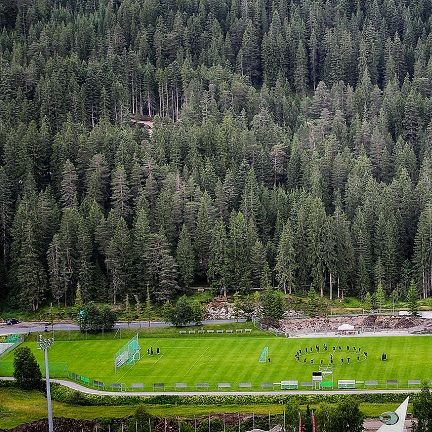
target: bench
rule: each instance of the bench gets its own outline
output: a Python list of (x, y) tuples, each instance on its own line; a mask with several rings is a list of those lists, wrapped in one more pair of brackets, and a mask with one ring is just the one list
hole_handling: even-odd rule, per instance
[(224, 330), (216, 330), (216, 333), (224, 333)]
[(131, 385), (131, 389), (134, 390), (142, 389), (144, 388), (144, 384), (142, 383), (132, 383)]
[(111, 389), (114, 390), (118, 391), (122, 391), (123, 387), (124, 386), (120, 383), (114, 383), (112, 384), (111, 385)]
[(273, 382), (265, 382), (261, 383), (261, 388), (268, 388), (266, 389), (270, 388), (273, 389), (274, 387), (274, 386)]
[(186, 334), (186, 331), (182, 330), (178, 332), (180, 333), (178, 334)]
[(221, 382), (223, 383), (218, 383), (218, 389), (224, 389), (231, 388), (231, 384), (226, 382)]
[(230, 330), (226, 330), (225, 333), (233, 333), (233, 331), (231, 328)]
[(236, 329), (236, 333), (242, 333), (243, 331), (243, 329)]
[(153, 390), (161, 390), (163, 391), (165, 387), (165, 384), (163, 383), (154, 383), (153, 386)]
[(306, 388), (312, 388), (314, 387), (314, 383), (312, 382), (301, 382), (300, 385), (301, 387)]
[(213, 333), (216, 331), (212, 330), (207, 330), (207, 333)]
[(364, 386), (365, 382), (366, 381), (359, 381), (357, 380), (355, 381), (356, 385), (360, 385)]
[(281, 390), (294, 390), (298, 389), (298, 381), (294, 380), (289, 380), (285, 381), (282, 381), (280, 382)]
[(366, 386), (364, 387), (378, 386), (379, 384), (380, 383), (376, 380), (366, 380), (364, 384)]
[(200, 334), (204, 334), (205, 332), (205, 330), (198, 330), (197, 333)]
[(187, 383), (176, 383), (175, 386), (176, 389), (186, 389), (188, 387)]
[(397, 386), (398, 388), (399, 384), (399, 381), (397, 380), (387, 380), (386, 383), (386, 387), (391, 386)]
[(208, 389), (209, 387), (209, 383), (207, 382), (199, 382), (201, 383), (196, 383), (195, 386), (196, 388), (203, 389), (203, 388)]
[(341, 389), (355, 389), (356, 387), (356, 381), (354, 380), (338, 380), (338, 388)]
[(421, 385), (421, 380), (408, 380), (408, 387), (413, 386), (417, 386)]
[(190, 334), (194, 334), (197, 332), (194, 330), (189, 330), (188, 333)]
[(99, 381), (95, 380), (93, 382), (93, 386), (99, 388), (103, 388), (101, 389), (105, 388), (105, 386), (104, 382)]
[(239, 384), (239, 388), (251, 388), (252, 386), (253, 385), (249, 382), (240, 382)]
[(252, 331), (252, 329), (244, 329), (244, 332), (247, 333), (251, 333)]

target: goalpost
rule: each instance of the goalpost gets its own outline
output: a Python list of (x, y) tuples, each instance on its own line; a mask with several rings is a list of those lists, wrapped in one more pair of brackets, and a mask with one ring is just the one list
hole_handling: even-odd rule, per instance
[(140, 352), (141, 348), (139, 344), (138, 334), (137, 334), (115, 354), (114, 361), (115, 371), (121, 367), (126, 364), (133, 365), (140, 360)]
[(262, 363), (267, 362), (268, 358), (269, 350), (267, 346), (266, 346), (261, 353), (259, 358), (259, 362)]

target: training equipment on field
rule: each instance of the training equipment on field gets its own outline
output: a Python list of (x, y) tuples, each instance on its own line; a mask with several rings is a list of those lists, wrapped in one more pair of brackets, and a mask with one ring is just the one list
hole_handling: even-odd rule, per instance
[(141, 349), (139, 344), (138, 333), (125, 345), (116, 353), (115, 358), (115, 370), (116, 370), (126, 364), (129, 365), (133, 365), (140, 360), (140, 351)]
[(266, 345), (261, 353), (259, 358), (259, 362), (262, 363), (267, 362), (268, 358), (269, 349)]
[(328, 366), (321, 366), (319, 369), (323, 376), (333, 375), (333, 367), (330, 365), (326, 365)]

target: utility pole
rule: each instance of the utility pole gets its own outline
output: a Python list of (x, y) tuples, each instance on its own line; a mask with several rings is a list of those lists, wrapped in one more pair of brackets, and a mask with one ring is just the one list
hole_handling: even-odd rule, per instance
[(50, 388), (49, 371), (48, 354), (48, 350), (55, 340), (52, 338), (48, 339), (44, 339), (40, 334), (39, 337), (39, 345), (40, 349), (44, 351), (45, 372), (46, 384), (47, 399), (48, 411), (48, 432), (54, 432), (53, 423), (52, 405)]

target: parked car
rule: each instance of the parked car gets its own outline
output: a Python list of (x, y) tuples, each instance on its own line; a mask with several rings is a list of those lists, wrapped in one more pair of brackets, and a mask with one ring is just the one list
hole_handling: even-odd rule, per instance
[(9, 318), (6, 322), (7, 325), (14, 325), (19, 323), (19, 320), (18, 320), (14, 318), (10, 319)]

